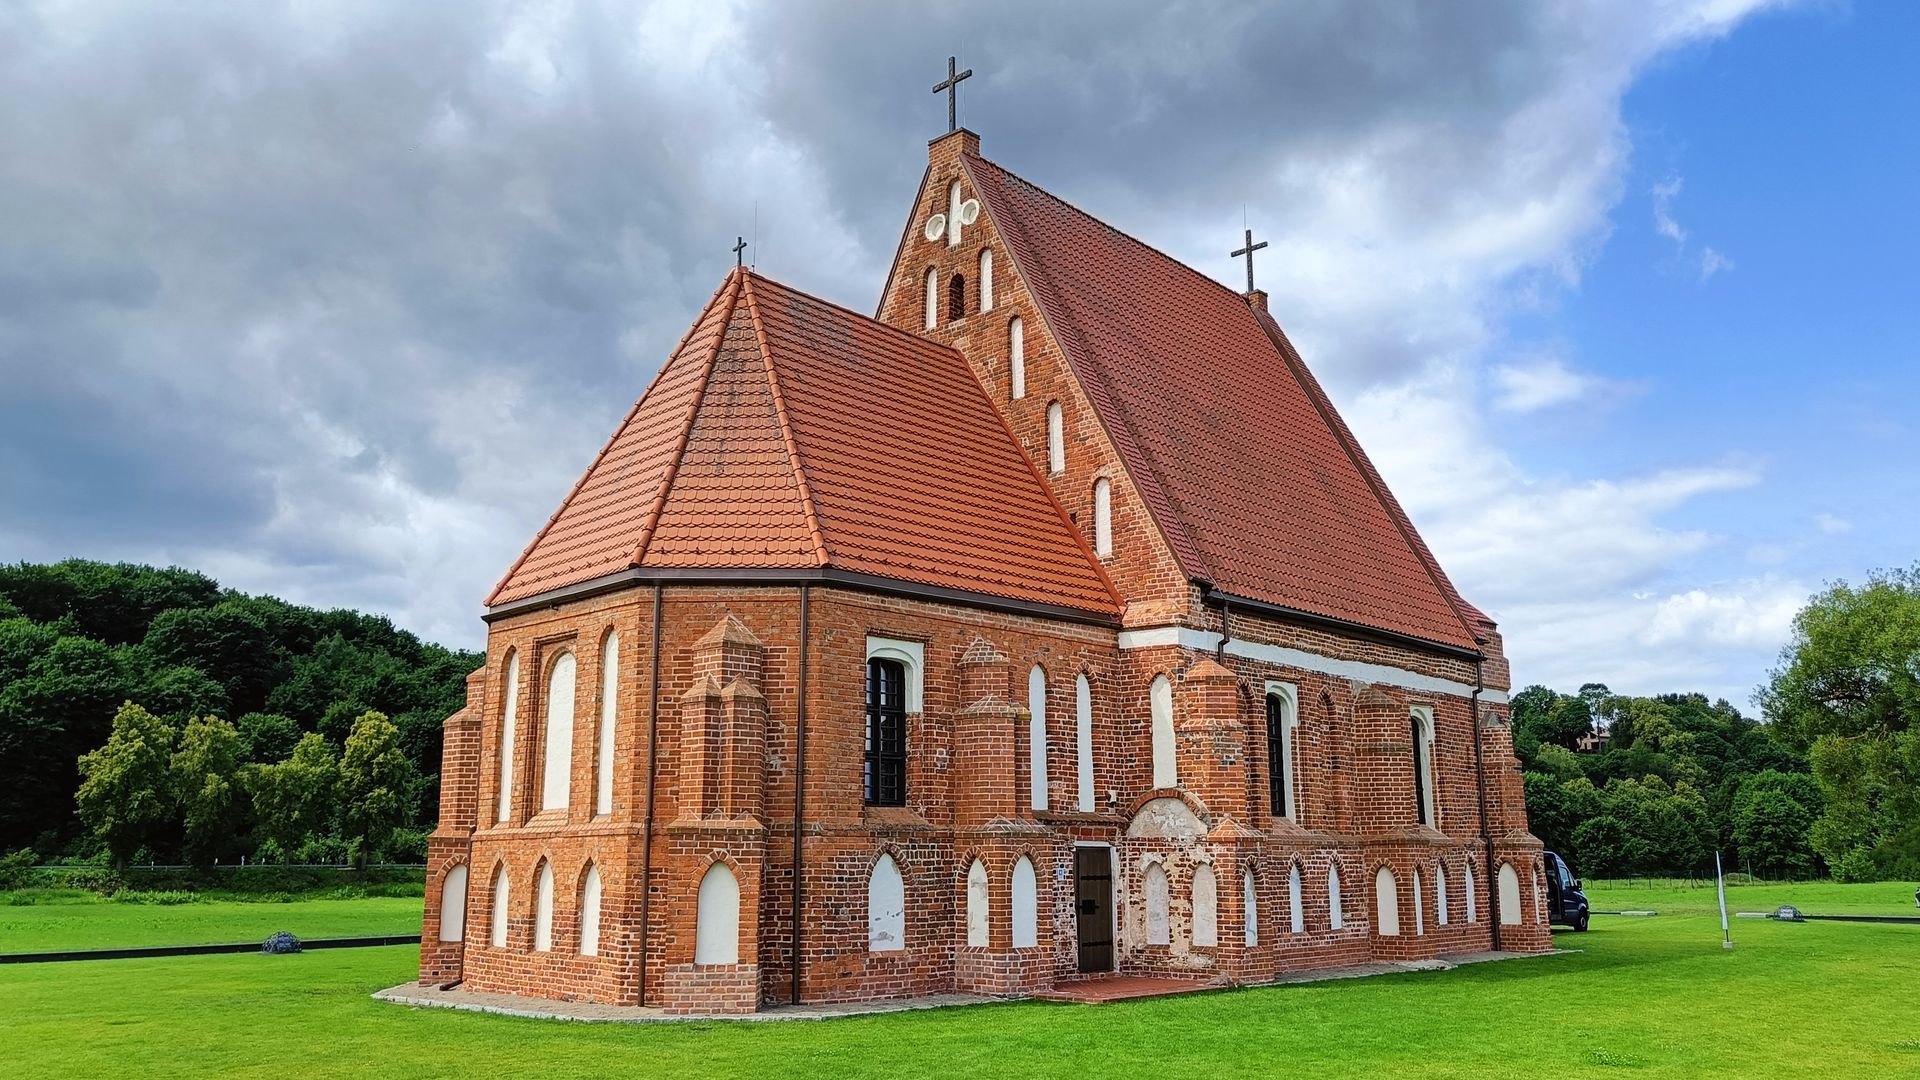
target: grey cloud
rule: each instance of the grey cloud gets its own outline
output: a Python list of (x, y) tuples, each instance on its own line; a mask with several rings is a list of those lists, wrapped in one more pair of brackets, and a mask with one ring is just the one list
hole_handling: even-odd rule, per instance
[[(421, 631), (472, 644), (477, 600), (530, 536), (663, 359), (729, 266), (732, 236), (755, 228), (761, 269), (859, 309), (871, 305), (943, 109), (927, 88), (956, 49), (977, 75), (962, 87), (962, 120), (984, 132), (988, 153), (1146, 239), (1226, 276), (1242, 203), (1282, 237), (1266, 274), (1346, 386), (1404, 377), (1429, 357), (1472, 348), (1481, 283), (1555, 259), (1604, 212), (1617, 83), (1674, 36), (1651, 15), (1511, 2), (1473, 5), (1243, 4), (710, 5), (290, 4), (124, 6), (13, 4), (0, 14), (0, 345), (0, 558), (67, 554), (176, 559), (311, 602), (379, 606)], [(1554, 209), (1544, 223), (1459, 273), (1450, 230), (1534, 200)], [(1392, 266), (1313, 255), (1399, 244)], [(1528, 127), (1542, 109), (1560, 126)]]

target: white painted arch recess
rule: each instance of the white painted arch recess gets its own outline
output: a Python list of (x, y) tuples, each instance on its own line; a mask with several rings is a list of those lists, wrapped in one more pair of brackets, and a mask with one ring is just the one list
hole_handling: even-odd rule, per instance
[(695, 963), (706, 965), (730, 965), (739, 963), (739, 924), (740, 892), (737, 878), (724, 862), (714, 862), (704, 874), (698, 887), (696, 921)]

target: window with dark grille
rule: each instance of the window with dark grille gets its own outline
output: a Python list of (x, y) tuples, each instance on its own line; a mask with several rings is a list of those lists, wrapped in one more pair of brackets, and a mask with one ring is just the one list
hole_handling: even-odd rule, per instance
[(1421, 824), (1432, 825), (1431, 816), (1429, 812), (1427, 760), (1424, 729), (1421, 718), (1416, 714), (1410, 718), (1410, 732), (1414, 758), (1414, 793), (1417, 819)]
[(876, 658), (868, 660), (866, 700), (867, 720), (864, 773), (864, 800), (869, 806), (905, 806), (906, 754), (906, 673), (904, 665), (898, 661)]
[(1286, 725), (1287, 719), (1284, 703), (1278, 695), (1268, 695), (1266, 699), (1266, 714), (1271, 813), (1277, 816), (1291, 817), (1290, 793), (1285, 782), (1287, 752)]
[(947, 318), (948, 322), (957, 321), (965, 315), (965, 303), (966, 285), (964, 276), (957, 273), (950, 278), (948, 285)]

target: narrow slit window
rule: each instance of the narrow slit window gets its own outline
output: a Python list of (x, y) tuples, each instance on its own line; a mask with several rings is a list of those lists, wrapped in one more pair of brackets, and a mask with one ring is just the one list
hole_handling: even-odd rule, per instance
[(1024, 351), (1024, 324), (1022, 318), (1016, 317), (1009, 322), (1009, 351), (1011, 398), (1019, 401), (1026, 396), (1026, 375)]

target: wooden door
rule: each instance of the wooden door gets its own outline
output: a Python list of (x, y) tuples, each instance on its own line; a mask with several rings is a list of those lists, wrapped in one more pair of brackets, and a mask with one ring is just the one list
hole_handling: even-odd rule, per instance
[(1076, 910), (1079, 970), (1083, 972), (1113, 971), (1113, 892), (1111, 850), (1105, 847), (1080, 847), (1075, 850), (1076, 888)]

